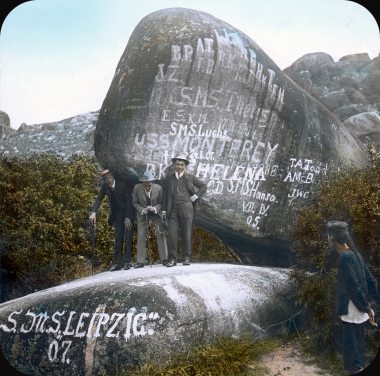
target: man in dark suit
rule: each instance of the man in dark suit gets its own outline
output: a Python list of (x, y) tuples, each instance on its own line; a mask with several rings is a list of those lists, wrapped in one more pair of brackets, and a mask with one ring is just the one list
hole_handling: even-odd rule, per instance
[(164, 232), (160, 231), (162, 213), (161, 212), (161, 205), (163, 193), (161, 186), (153, 183), (156, 179), (152, 175), (151, 171), (147, 171), (141, 179), (138, 180), (142, 183), (135, 185), (133, 192), (133, 197), (132, 202), (137, 214), (137, 262), (134, 267), (139, 268), (144, 267), (145, 259), (145, 241), (146, 233), (149, 232), (148, 224), (150, 220), (155, 227), (157, 243), (161, 262), (166, 266), (167, 260), (167, 246)]
[(168, 218), (168, 247), (169, 259), (167, 264), (168, 268), (177, 264), (178, 229), (181, 228), (182, 248), (182, 259), (183, 265), (190, 265), (191, 251), (191, 242), (194, 212), (198, 210), (198, 199), (203, 196), (207, 189), (207, 184), (203, 182), (193, 175), (185, 172), (186, 166), (190, 163), (186, 158), (186, 154), (183, 153), (171, 159), (175, 167), (175, 172), (166, 177), (163, 184), (164, 195), (162, 205), (163, 218)]
[[(115, 238), (113, 263), (109, 271), (120, 270), (123, 266), (125, 270), (130, 269), (132, 258), (133, 226), (134, 220), (134, 209), (132, 203), (132, 190), (130, 185), (124, 180), (118, 177), (117, 182), (112, 173), (108, 170), (104, 170), (100, 176), (103, 182), (92, 209), (92, 214), (89, 219), (94, 226), (96, 222), (96, 214), (105, 195), (107, 195), (110, 205), (108, 225), (115, 224)], [(125, 254), (122, 256), (122, 240), (125, 234)]]

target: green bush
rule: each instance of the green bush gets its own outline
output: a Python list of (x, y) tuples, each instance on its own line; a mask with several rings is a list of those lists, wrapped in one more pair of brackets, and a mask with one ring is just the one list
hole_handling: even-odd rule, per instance
[[(326, 239), (323, 234), (325, 224), (328, 220), (337, 219), (349, 223), (353, 237), (363, 257), (368, 264), (373, 274), (379, 282), (380, 275), (380, 156), (370, 149), (370, 162), (367, 168), (336, 171), (326, 180), (320, 183), (314, 196), (299, 210), (295, 223), (291, 229), (290, 236), (296, 243), (294, 250), (298, 257), (298, 265), (291, 270), (290, 277), (296, 284), (297, 288), (296, 298), (297, 304), (308, 309), (310, 326), (315, 334), (312, 336), (316, 348), (324, 352), (333, 358), (340, 346), (340, 326), (335, 303), (335, 293), (337, 274), (337, 265), (338, 253), (329, 250)], [(368, 336), (372, 336), (372, 340), (367, 342), (373, 350), (379, 347), (379, 333), (369, 333)]]
[[(0, 238), (2, 279), (7, 281), (13, 290), (20, 289), (23, 283), (28, 292), (42, 288), (71, 279), (81, 276), (81, 270), (91, 270), (84, 261), (90, 257), (91, 251), (89, 239), (88, 212), (97, 193), (96, 178), (99, 168), (94, 157), (83, 154), (75, 155), (67, 160), (54, 153), (42, 153), (23, 157), (3, 158), (0, 162), (1, 187), (0, 209), (1, 213), (0, 226)], [(97, 235), (97, 256), (100, 261), (109, 261), (112, 251), (113, 239), (105, 220), (108, 214), (107, 202), (99, 216)]]

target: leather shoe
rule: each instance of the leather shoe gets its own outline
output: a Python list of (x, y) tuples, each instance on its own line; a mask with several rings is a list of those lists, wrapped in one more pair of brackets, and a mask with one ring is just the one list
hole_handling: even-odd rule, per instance
[(124, 270), (129, 270), (131, 266), (131, 264), (126, 262), (124, 264)]
[(166, 266), (169, 267), (176, 266), (177, 264), (177, 263), (176, 259), (172, 258), (170, 258), (167, 263)]
[(138, 263), (134, 265), (134, 268), (140, 268), (144, 267), (144, 264), (142, 263)]
[(110, 267), (109, 271), (114, 271), (121, 270), (121, 266), (118, 264), (114, 264)]
[(169, 261), (170, 260), (166, 259), (162, 261), (162, 265), (165, 266), (166, 266)]
[(183, 260), (183, 265), (190, 265), (190, 257), (186, 256), (185, 256)]

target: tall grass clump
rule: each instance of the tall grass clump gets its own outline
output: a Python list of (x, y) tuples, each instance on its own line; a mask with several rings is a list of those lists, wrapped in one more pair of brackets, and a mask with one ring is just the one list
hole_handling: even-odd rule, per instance
[(228, 336), (215, 336), (214, 340), (209, 344), (200, 344), (189, 346), (188, 351), (180, 354), (171, 354), (163, 365), (158, 365), (150, 363), (139, 366), (133, 366), (123, 369), (119, 369), (116, 364), (113, 374), (105, 372), (103, 376), (202, 376), (216, 376), (251, 375), (260, 376), (266, 374), (267, 370), (265, 366), (256, 360), (262, 356), (273, 351), (281, 345), (282, 341), (278, 338), (269, 338), (264, 340), (260, 340), (247, 334), (235, 338)]
[[(341, 348), (340, 322), (336, 311), (335, 296), (337, 277), (337, 267), (338, 253), (329, 249), (326, 239), (323, 234), (325, 224), (328, 220), (335, 219), (347, 222), (352, 230), (352, 234), (362, 255), (379, 284), (380, 276), (380, 154), (369, 148), (369, 165), (363, 169), (353, 169), (342, 171), (336, 171), (319, 185), (314, 196), (299, 211), (295, 222), (290, 232), (290, 236), (296, 243), (294, 250), (298, 257), (298, 265), (291, 270), (290, 278), (296, 285), (296, 303), (306, 309), (309, 315), (308, 319), (310, 326), (309, 347), (314, 351), (327, 356), (332, 362), (336, 360)], [(377, 353), (379, 346), (379, 330), (368, 329), (367, 336), (368, 361)]]

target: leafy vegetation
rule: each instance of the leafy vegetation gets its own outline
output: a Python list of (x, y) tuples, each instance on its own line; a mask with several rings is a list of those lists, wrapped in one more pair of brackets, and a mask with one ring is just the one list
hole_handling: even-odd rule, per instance
[[(296, 300), (298, 305), (306, 308), (309, 314), (308, 321), (311, 327), (308, 345), (316, 353), (329, 357), (332, 363), (337, 359), (341, 347), (340, 338), (340, 326), (335, 303), (335, 293), (337, 274), (337, 263), (338, 253), (329, 249), (326, 239), (323, 234), (325, 224), (328, 220), (337, 219), (349, 223), (353, 236), (360, 251), (375, 277), (380, 281), (380, 155), (371, 148), (369, 150), (370, 162), (368, 168), (336, 171), (329, 178), (321, 183), (313, 197), (298, 212), (297, 219), (290, 232), (291, 238), (296, 241), (294, 251), (299, 259), (298, 266), (291, 269), (290, 278), (297, 285)], [(367, 331), (368, 360), (370, 361), (379, 348), (379, 330)]]

